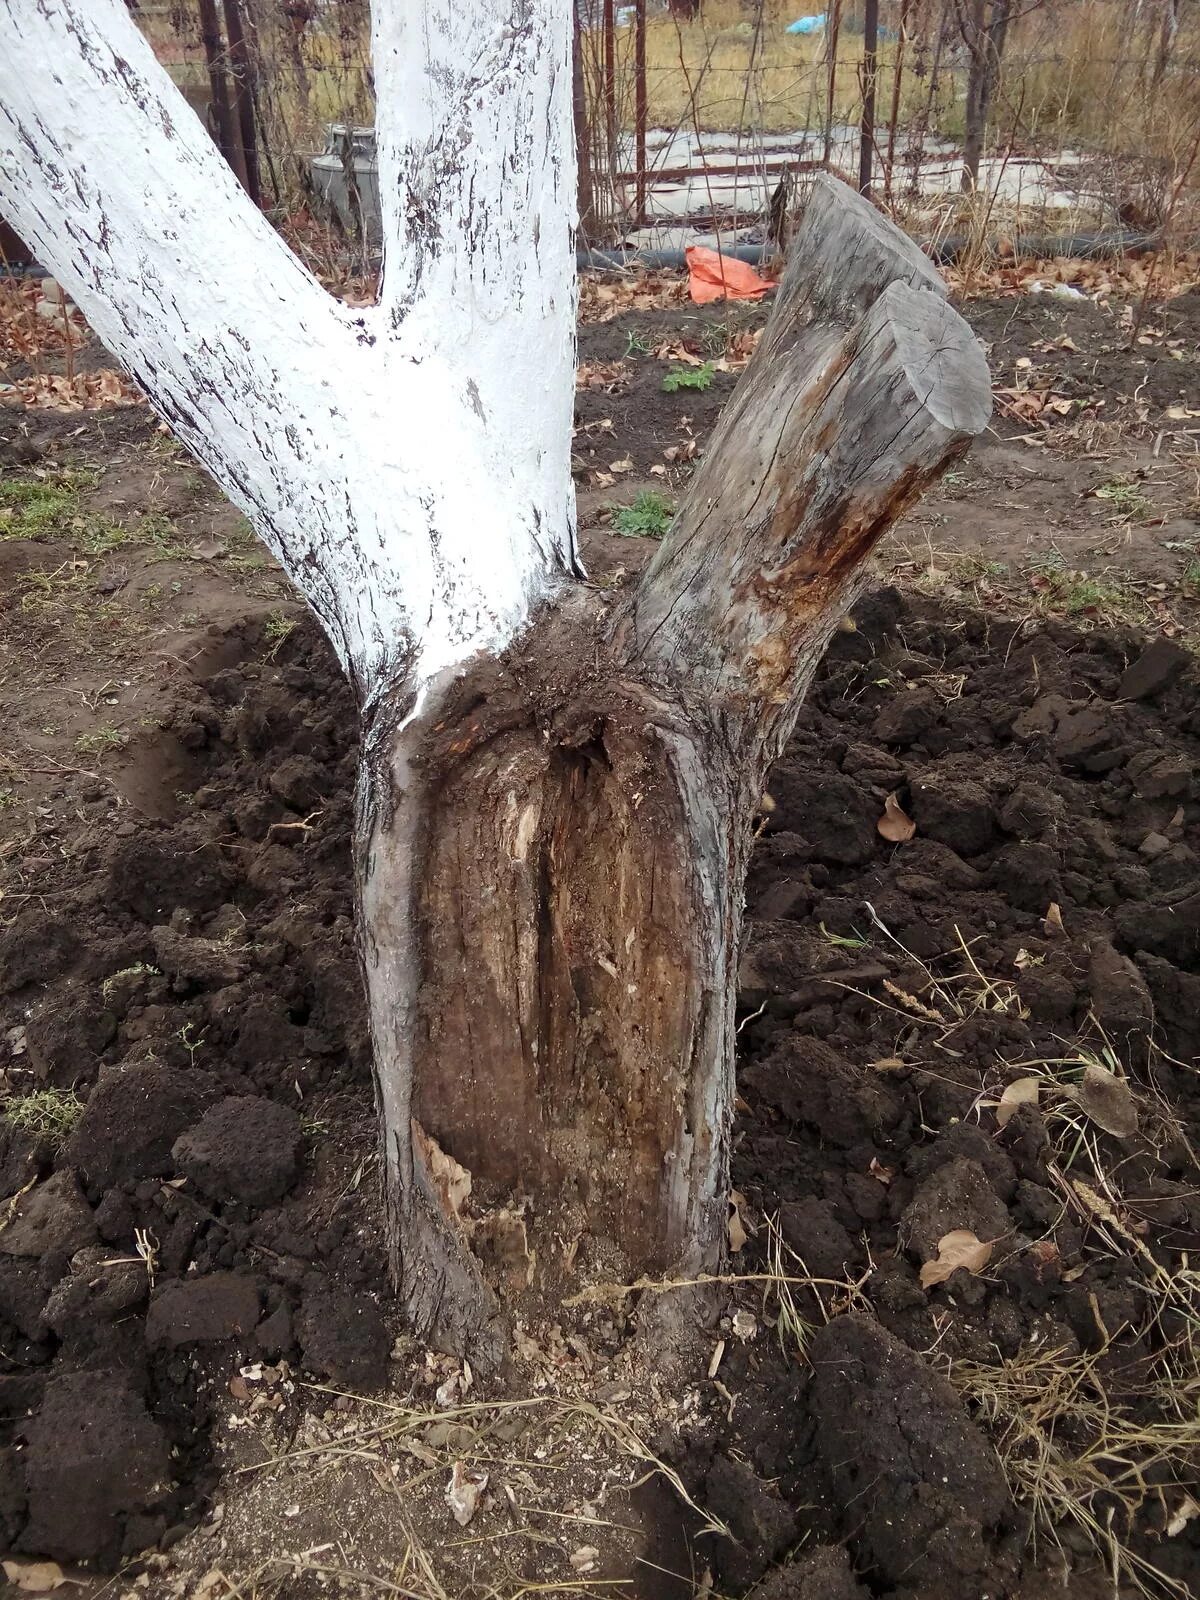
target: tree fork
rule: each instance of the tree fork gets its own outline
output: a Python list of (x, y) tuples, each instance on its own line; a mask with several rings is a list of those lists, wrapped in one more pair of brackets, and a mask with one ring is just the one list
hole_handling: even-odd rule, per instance
[(385, 269), (378, 308), (341, 307), (305, 271), (249, 201), (117, 0), (0, 0), (0, 202), (182, 438), (251, 519), (318, 615), (359, 695), (363, 732), (355, 843), (361, 938), (387, 1174), (388, 1242), (397, 1286), (418, 1334), (484, 1364), (501, 1357), (509, 1315), (552, 1307), (582, 1280), (718, 1268), (724, 1251), (733, 1088), (735, 977), (752, 812), (831, 631), (862, 583), (863, 562), (886, 528), (986, 424), (990, 399), (983, 355), (918, 250), (847, 186), (818, 177), (766, 330), (654, 561), (630, 594), (611, 596), (580, 582), (569, 471), (574, 327), (571, 12), (565, 0), (378, 0), (372, 11)]
[[(986, 363), (926, 258), (858, 196), (824, 178), (816, 185), (771, 319), (671, 530), (642, 581), (624, 601), (575, 588), (547, 606), (518, 644), (449, 684), (421, 719), (394, 736), (386, 804), (371, 801), (379, 847), (410, 863), (405, 976), (378, 977), (396, 928), (371, 939), (379, 915), (370, 885), (380, 866), (368, 856), (363, 888), (369, 989), (386, 995), (374, 1012), (396, 1226), (394, 1268), (417, 1326), (432, 1335), (448, 1301), (467, 1307), (472, 1341), (496, 1337), (501, 1307), (553, 1302), (581, 1278), (718, 1270), (726, 1235), (737, 959), (754, 808), (831, 631), (862, 583), (864, 557), (905, 507), (967, 447), (990, 415)], [(450, 1204), (447, 1156), (470, 1176), (470, 1206)], [(391, 993), (404, 987), (416, 995), (401, 1042)]]

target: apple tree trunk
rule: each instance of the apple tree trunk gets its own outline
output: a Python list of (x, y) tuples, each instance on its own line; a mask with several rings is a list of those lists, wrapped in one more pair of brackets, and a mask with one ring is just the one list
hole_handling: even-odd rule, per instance
[(502, 1356), (509, 1319), (555, 1306), (586, 1282), (720, 1269), (727, 1230), (736, 968), (754, 810), (830, 633), (864, 582), (866, 558), (885, 530), (984, 428), (991, 406), (984, 358), (925, 257), (862, 198), (828, 176), (816, 179), (769, 322), (669, 531), (638, 584), (618, 595), (588, 584), (577, 553), (570, 471), (575, 305), (570, 0), (375, 0), (373, 47), (385, 257), (378, 306), (342, 306), (302, 266), (250, 202), (117, 0), (0, 0), (0, 203), (182, 439), (250, 518), (320, 618), (358, 694), (363, 729), (354, 857), (383, 1146), (389, 1250), (396, 1286), (419, 1336), (485, 1364)]

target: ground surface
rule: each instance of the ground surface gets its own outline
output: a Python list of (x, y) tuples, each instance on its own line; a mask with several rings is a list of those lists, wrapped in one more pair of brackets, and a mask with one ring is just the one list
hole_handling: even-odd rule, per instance
[[(488, 1382), (407, 1343), (388, 1306), (380, 1253), (366, 1040), (354, 962), (348, 828), (354, 755), (350, 701), (313, 629), (242, 523), (142, 410), (0, 412), (0, 1069), (0, 1533), (20, 1565), (51, 1556), (90, 1594), (203, 1596), (624, 1594), (848, 1597), (1184, 1592), (1200, 1561), (1200, 1393), (1195, 1058), (1200, 1045), (1200, 716), (1196, 715), (1198, 298), (1153, 307), (1130, 351), (1127, 300), (1094, 303), (1023, 294), (970, 302), (1001, 396), (993, 433), (888, 543), (876, 591), (835, 640), (771, 790), (748, 893), (732, 1282), (704, 1302), (710, 1360), (680, 1378), (655, 1372), (655, 1326), (670, 1293), (602, 1294), (551, 1328), (520, 1329), (508, 1370)], [(623, 506), (651, 527), (670, 511), (764, 313), (700, 314), (663, 288), (587, 295), (583, 328), (576, 471), (593, 580), (615, 584), (654, 548), (614, 532)], [(43, 350), (11, 373), (37, 399), (64, 362)], [(664, 391), (663, 376), (708, 362), (712, 384)], [(461, 1527), (444, 1498), (456, 1462), (460, 1497), (480, 1504)], [(86, 346), (71, 357), (95, 391), (104, 357)]]

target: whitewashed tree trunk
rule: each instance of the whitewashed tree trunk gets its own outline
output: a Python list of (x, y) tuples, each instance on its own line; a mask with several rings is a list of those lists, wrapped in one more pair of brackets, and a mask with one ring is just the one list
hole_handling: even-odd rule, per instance
[(618, 602), (579, 581), (570, 469), (575, 310), (570, 0), (375, 0), (374, 51), (386, 255), (380, 306), (350, 311), (326, 295), (252, 206), (117, 0), (0, 0), (0, 204), (173, 426), (252, 521), (320, 617), (358, 693), (364, 728), (356, 838), (361, 937), (385, 1149), (392, 1271), (418, 1332), (489, 1362), (502, 1354), (506, 1308), (561, 1295), (581, 1278), (718, 1267), (725, 1241), (737, 951), (752, 809), (824, 645), (880, 533), (983, 427), (989, 411), (984, 360), (923, 256), (848, 188), (819, 180), (769, 327), (670, 534), (638, 590)]

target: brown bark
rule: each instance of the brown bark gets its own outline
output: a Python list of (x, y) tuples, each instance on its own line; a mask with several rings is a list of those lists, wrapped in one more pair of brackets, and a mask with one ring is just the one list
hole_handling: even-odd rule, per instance
[[(986, 364), (924, 257), (866, 203), (833, 179), (818, 179), (771, 322), (672, 529), (636, 593), (622, 602), (584, 585), (565, 592), (510, 653), (432, 691), (413, 715), (395, 695), (372, 718), (363, 762), (360, 877), (368, 984), (388, 1150), (396, 1280), (419, 1331), (488, 1361), (501, 1353), (505, 1310), (553, 1303), (586, 1277), (616, 1279), (718, 1268), (725, 1244), (737, 961), (744, 876), (755, 804), (827, 638), (859, 584), (862, 560), (894, 518), (967, 445), (989, 416)], [(471, 1200), (457, 1211), (448, 1197), (467, 1180), (446, 1158), (470, 1172)]]
[(972, 0), (965, 16), (960, 12), (960, 23), (969, 54), (969, 64), (966, 103), (962, 189), (969, 194), (977, 189), (990, 108), (999, 80), (1000, 67), (1006, 47), (1012, 0)]
[(198, 0), (202, 42), (210, 84), (212, 112), (218, 147), (245, 188), (247, 182), (244, 154), (232, 107), (226, 70), (227, 57), (215, 0)]
[(223, 6), (229, 49), (230, 68), (233, 81), (233, 109), (235, 113), (245, 186), (250, 197), (256, 205), (261, 204), (261, 193), (253, 92), (253, 70), (239, 0), (224, 0)]
[(878, 0), (864, 0), (864, 51), (861, 72), (862, 105), (861, 110), (859, 159), (859, 192), (867, 197), (871, 195), (875, 129), (875, 111), (878, 58), (877, 54), (879, 9)]
[(582, 34), (578, 3), (573, 6), (572, 69), (573, 117), (576, 150), (578, 231), (583, 240), (589, 242), (596, 238), (596, 224), (593, 187), (594, 171), (582, 48)]

